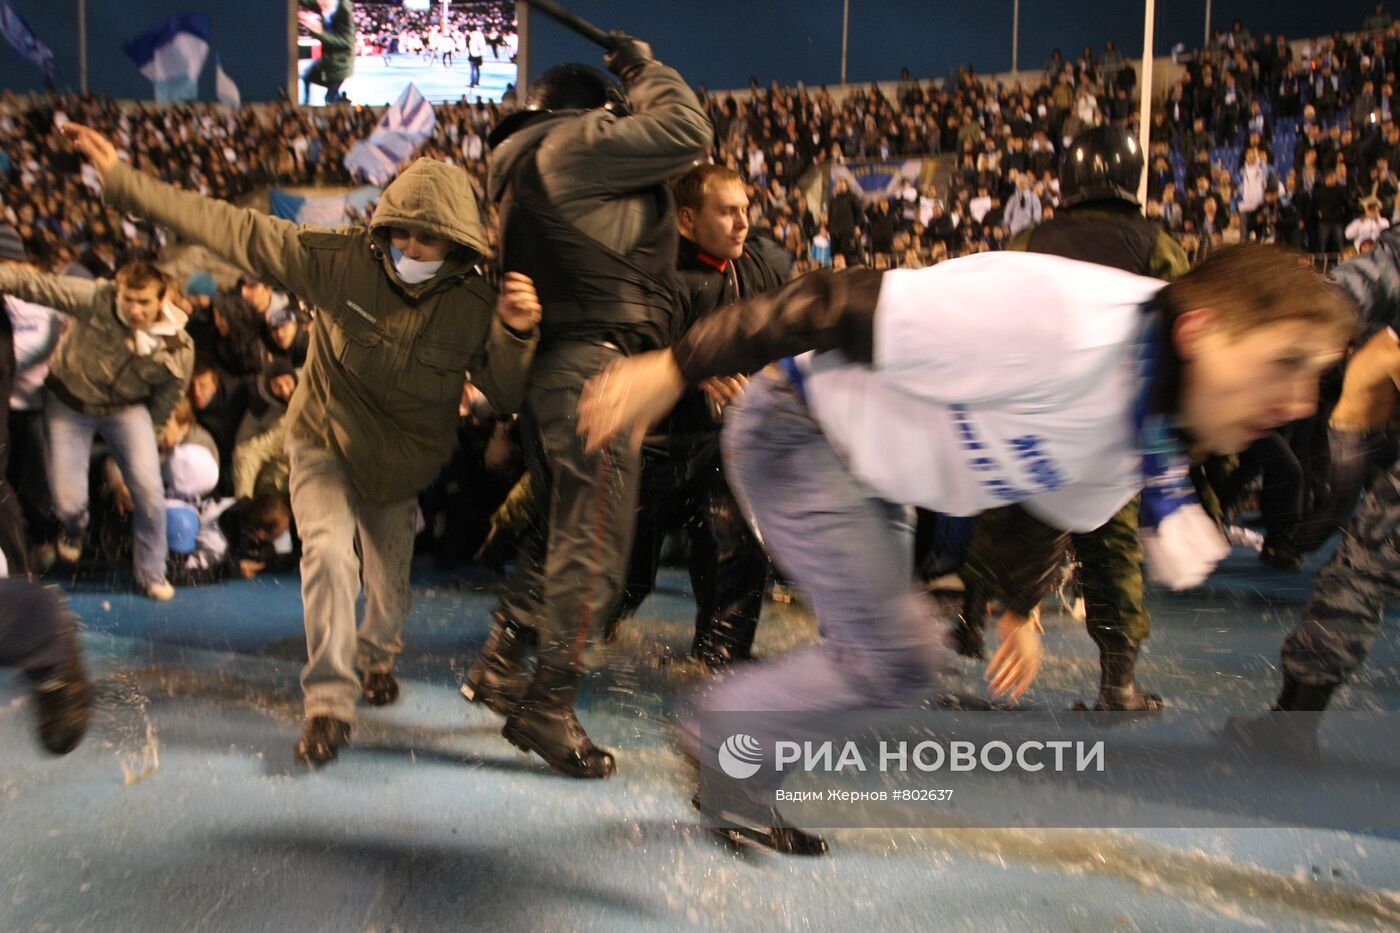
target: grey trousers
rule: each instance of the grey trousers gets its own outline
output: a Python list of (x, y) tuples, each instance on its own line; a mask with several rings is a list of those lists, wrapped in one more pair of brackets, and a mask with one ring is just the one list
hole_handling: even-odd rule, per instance
[[(416, 519), (416, 498), (382, 505), (360, 501), (339, 456), (303, 438), (288, 437), (287, 444), (291, 466), (290, 485), (291, 502), (302, 544), (301, 576), (308, 659), (301, 676), (306, 718), (325, 716), (353, 723), (360, 687), (357, 671), (387, 672), (402, 649), (402, 628), (412, 605), (410, 571)], [(365, 598), (364, 619), (355, 627), (356, 604), (363, 570)]]
[(539, 663), (560, 670), (584, 671), (596, 665), (595, 640), (619, 605), (631, 555), (641, 474), (640, 453), (629, 450), (627, 438), (618, 438), (602, 451), (588, 455), (577, 432), (577, 410), (585, 381), (622, 355), (616, 348), (581, 342), (566, 342), (553, 345), (535, 358), (521, 421), (523, 451), (534, 494), (533, 527), (526, 532), (516, 567), (501, 598), (506, 616), (537, 634)]

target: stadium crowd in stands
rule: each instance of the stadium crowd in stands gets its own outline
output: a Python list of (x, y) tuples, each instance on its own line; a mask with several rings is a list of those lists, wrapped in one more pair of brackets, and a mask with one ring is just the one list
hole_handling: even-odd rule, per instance
[[(1110, 42), (1098, 53), (1086, 46), (1075, 59), (1054, 54), (1042, 72), (989, 81), (966, 67), (945, 79), (856, 88), (841, 96), (826, 88), (784, 87), (701, 95), (716, 128), (714, 159), (739, 171), (749, 187), (751, 224), (795, 253), (800, 270), (826, 265), (922, 266), (949, 257), (1002, 247), (1019, 230), (1053, 215), (1060, 199), (1056, 171), (1064, 143), (1082, 129), (1104, 122), (1136, 125), (1136, 70)], [(1297, 43), (1270, 34), (1254, 37), (1240, 22), (1217, 32), (1209, 46), (1187, 57), (1152, 118), (1146, 209), (1195, 256), (1245, 238), (1283, 242), (1317, 253), (1343, 255), (1368, 249), (1398, 213), (1400, 134), (1395, 95), (1400, 28), (1379, 6), (1359, 33)], [(66, 119), (107, 132), (132, 164), (181, 187), (235, 201), (267, 186), (348, 186), (357, 183), (342, 164), (349, 147), (372, 132), (379, 113), (356, 107), (302, 108), (284, 103), (233, 110), (208, 104), (156, 107), (101, 98), (51, 95), (0, 98), (0, 224), (8, 227), (1, 258), (108, 279), (129, 262), (160, 259), (166, 233), (104, 206), (97, 177), (58, 133)], [(197, 355), (188, 397), (162, 433), (162, 450), (195, 443), (211, 451), (220, 471), (212, 492), (242, 500), (285, 494), (286, 466), (278, 425), (306, 354), (308, 307), (254, 279), (224, 293), (202, 272), (178, 283)], [(488, 134), (512, 105), (463, 101), (436, 107), (437, 129), (418, 154), (462, 166), (482, 193)], [(913, 161), (942, 168), (902, 180), (875, 198), (863, 198), (842, 175), (829, 187), (808, 170), (868, 160)], [(286, 508), (264, 498), (250, 520), (258, 530), (231, 570), (245, 573), (263, 564), (266, 539), (286, 526)], [(55, 524), (40, 500), (29, 497), (31, 531), (41, 548), (57, 544)], [(501, 433), (487, 418), (462, 443), (480, 455)], [(118, 513), (128, 497), (117, 475), (106, 482)], [(52, 326), (32, 331), (52, 349)], [(41, 456), (28, 460), (30, 472), (44, 469)], [(385, 35), (404, 23), (384, 21)]]
[[(1061, 147), (1081, 129), (1106, 120), (1136, 126), (1136, 71), (1110, 40), (1099, 54), (1087, 46), (1072, 60), (1055, 53), (1041, 72), (1009, 82), (985, 79), (968, 67), (937, 81), (901, 80), (891, 95), (875, 85), (840, 96), (828, 89), (750, 85), (749, 94), (705, 94), (716, 129), (715, 160), (738, 169), (750, 185), (752, 220), (808, 263), (830, 262), (829, 254), (844, 254), (847, 262), (921, 263), (1000, 246), (1032, 218), (1052, 216), (1058, 200), (1056, 169)], [(1256, 38), (1239, 22), (1217, 31), (1210, 45), (1187, 58), (1152, 120), (1147, 210), (1197, 255), (1217, 243), (1249, 238), (1283, 241), (1315, 252), (1340, 253), (1365, 247), (1395, 217), (1400, 128), (1393, 111), (1399, 26), (1381, 12), (1368, 17), (1364, 31), (1296, 44), (1269, 33)], [(235, 111), (203, 104), (156, 110), (101, 98), (7, 98), (0, 107), (0, 166), (6, 219), (18, 228), (30, 253), (58, 269), (94, 249), (147, 258), (160, 249), (159, 234), (103, 210), (95, 178), (75, 173), (78, 161), (56, 135), (55, 113), (112, 133), (135, 164), (180, 185), (232, 200), (265, 185), (351, 185), (342, 159), (349, 147), (370, 133), (378, 115), (367, 108), (304, 109), (281, 105)], [(798, 183), (815, 164), (921, 158), (941, 155), (949, 173), (920, 184), (916, 179), (866, 204), (832, 186), (823, 205)], [(464, 102), (438, 107), (436, 133), (420, 154), (465, 165), (479, 186), (485, 172), (485, 138), (504, 112), (499, 104)]]

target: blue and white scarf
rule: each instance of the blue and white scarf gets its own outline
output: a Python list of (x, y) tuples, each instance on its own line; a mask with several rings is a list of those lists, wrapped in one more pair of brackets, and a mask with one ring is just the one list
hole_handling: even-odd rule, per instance
[(1142, 461), (1143, 482), (1139, 520), (1146, 567), (1152, 580), (1176, 590), (1199, 585), (1230, 551), (1228, 542), (1202, 507), (1191, 482), (1189, 460), (1168, 415), (1150, 410), (1162, 340), (1167, 339), (1163, 319), (1148, 306), (1139, 336), (1139, 354), (1137, 364), (1137, 393), (1133, 410), (1135, 434)]

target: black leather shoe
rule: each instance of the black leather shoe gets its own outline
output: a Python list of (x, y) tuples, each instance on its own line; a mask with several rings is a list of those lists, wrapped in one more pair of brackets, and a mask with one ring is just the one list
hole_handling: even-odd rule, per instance
[(615, 773), (615, 760), (611, 752), (597, 747), (591, 742), (574, 712), (577, 673), (541, 666), (523, 700), (512, 713), (503, 728), (502, 735), (517, 748), (537, 754), (557, 772), (577, 779), (603, 779)]
[(484, 704), (501, 716), (510, 716), (525, 697), (530, 681), (525, 664), (531, 648), (530, 633), (507, 619), (503, 613), (497, 612), (495, 624), (480, 656), (469, 670), (458, 691), (469, 702)]
[(308, 720), (295, 748), (295, 756), (297, 760), (312, 767), (318, 767), (336, 759), (340, 748), (349, 743), (350, 724), (327, 716), (317, 716)]
[(399, 698), (399, 687), (392, 673), (387, 672), (361, 672), (362, 697), (367, 705), (377, 707), (392, 704)]
[(823, 855), (830, 850), (823, 837), (783, 823), (775, 810), (759, 818), (724, 810), (715, 810), (704, 805), (699, 790), (692, 799), (692, 805), (712, 822), (711, 830), (731, 845), (766, 848), (778, 854), (811, 857)]

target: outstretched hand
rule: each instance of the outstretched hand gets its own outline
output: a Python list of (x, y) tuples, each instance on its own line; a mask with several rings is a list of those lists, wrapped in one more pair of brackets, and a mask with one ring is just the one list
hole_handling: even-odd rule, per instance
[(1013, 701), (1019, 699), (1035, 680), (1043, 657), (1043, 647), (1041, 637), (1043, 631), (1038, 608), (1027, 617), (1007, 612), (998, 620), (997, 627), (1000, 645), (987, 667), (986, 676), (994, 697), (1006, 695)]
[(99, 174), (103, 178), (118, 160), (117, 150), (109, 138), (92, 128), (73, 122), (67, 122), (60, 130), (92, 164)]
[(1376, 333), (1350, 357), (1346, 366), (1342, 394), (1330, 417), (1330, 422), (1334, 427), (1374, 429), (1383, 428), (1390, 421), (1396, 404), (1397, 388), (1400, 384), (1400, 339), (1394, 329), (1387, 327)]
[(587, 382), (579, 408), (578, 435), (586, 438), (586, 450), (591, 453), (600, 449), (617, 434), (626, 434), (633, 450), (639, 449), (647, 431), (669, 413), (684, 392), (685, 381), (669, 349), (644, 353), (616, 362)]

